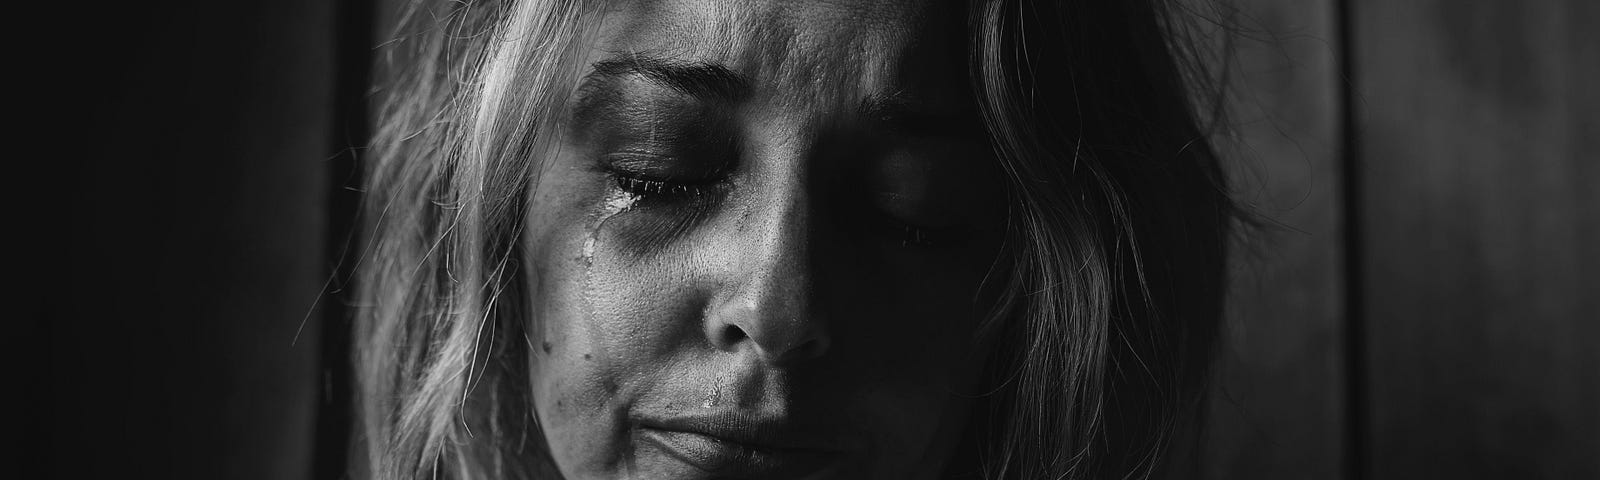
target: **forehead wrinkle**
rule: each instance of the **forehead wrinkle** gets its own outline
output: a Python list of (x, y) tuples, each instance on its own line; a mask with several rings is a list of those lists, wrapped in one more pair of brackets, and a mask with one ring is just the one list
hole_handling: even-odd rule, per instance
[(925, 7), (916, 1), (802, 2), (759, 0), (639, 0), (633, 3), (632, 16), (617, 26), (619, 48), (654, 52), (670, 58), (724, 65), (750, 80), (753, 92), (749, 106), (757, 110), (778, 111), (809, 117), (829, 117), (854, 114), (863, 100), (904, 88), (897, 77), (906, 60), (915, 27), (921, 23)]
[(609, 30), (617, 34), (611, 42), (622, 49), (656, 52), (666, 57), (730, 65), (737, 30), (731, 25), (734, 20), (726, 12), (741, 10), (730, 6), (733, 1), (719, 0), (632, 0), (615, 9), (616, 12), (628, 12), (632, 15), (608, 16)]
[[(793, 4), (780, 2), (744, 16), (738, 24), (742, 31), (734, 38), (743, 39), (738, 62), (758, 82), (763, 83), (771, 106), (791, 111), (812, 110), (819, 114), (829, 112), (849, 113), (861, 99), (892, 87), (900, 63), (897, 59), (905, 49), (905, 26), (894, 21), (912, 21), (912, 18), (897, 18), (890, 12), (863, 16), (858, 15), (866, 7), (805, 10), (794, 8)], [(861, 21), (862, 16), (876, 20)]]

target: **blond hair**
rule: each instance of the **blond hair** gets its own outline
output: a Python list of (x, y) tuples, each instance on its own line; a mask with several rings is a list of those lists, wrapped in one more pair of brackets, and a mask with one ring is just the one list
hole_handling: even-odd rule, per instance
[[(969, 1), (971, 84), (983, 123), (1007, 174), (1011, 210), (1004, 256), (1013, 262), (1001, 307), (980, 329), (997, 343), (969, 438), (955, 467), (991, 479), (1142, 477), (1156, 469), (1169, 438), (1199, 401), (1221, 309), (1225, 242), (1234, 213), (1215, 158), (1191, 108), (1165, 8), (1137, 1), (1061, 2)], [(356, 476), (383, 478), (557, 478), (528, 398), (527, 289), (518, 237), (557, 114), (582, 72), (577, 53), (591, 37), (600, 6), (582, 1), (413, 1), (380, 60), (377, 125), (366, 170), (363, 224), (370, 246), (358, 265), (355, 329), (358, 406)]]

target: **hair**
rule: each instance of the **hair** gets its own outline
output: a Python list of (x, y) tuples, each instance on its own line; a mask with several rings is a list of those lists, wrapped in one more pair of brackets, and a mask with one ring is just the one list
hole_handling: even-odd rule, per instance
[[(1185, 59), (1193, 47), (1170, 8), (1153, 0), (1047, 1), (968, 0), (970, 86), (983, 124), (1006, 173), (1010, 210), (1004, 250), (1013, 263), (1000, 307), (979, 329), (997, 343), (986, 374), (988, 392), (976, 403), (971, 431), (952, 473), (991, 479), (1147, 478), (1202, 399), (1222, 306), (1227, 239), (1236, 213), (1191, 93), (1203, 76)], [(556, 118), (582, 73), (578, 53), (592, 37), (601, 6), (578, 0), (413, 0), (401, 14), (393, 39), (380, 50), (375, 133), (365, 165), (365, 199), (360, 228), (370, 236), (356, 272), (355, 357), (359, 421), (353, 475), (382, 478), (558, 478), (532, 411), (527, 382), (530, 347), (523, 330), (528, 298), (519, 234)]]

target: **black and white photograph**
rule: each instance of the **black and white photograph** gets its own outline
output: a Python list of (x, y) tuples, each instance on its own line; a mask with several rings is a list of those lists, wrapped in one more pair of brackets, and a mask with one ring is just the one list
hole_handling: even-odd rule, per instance
[(204, 1), (48, 4), (49, 13), (16, 12), (15, 73), (24, 169), (14, 174), (24, 329), (14, 335), (24, 398), (18, 478), (314, 480), (1199, 480), (1600, 479), (1600, 2), (1593, 0), (255, 0)]

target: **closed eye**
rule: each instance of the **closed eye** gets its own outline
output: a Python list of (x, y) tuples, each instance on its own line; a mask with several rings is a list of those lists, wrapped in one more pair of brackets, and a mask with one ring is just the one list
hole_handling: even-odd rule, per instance
[(666, 177), (658, 177), (617, 168), (612, 165), (605, 168), (607, 174), (612, 177), (617, 188), (624, 192), (642, 197), (647, 200), (683, 200), (706, 196), (718, 192), (724, 182), (720, 177), (707, 180), (684, 181)]

